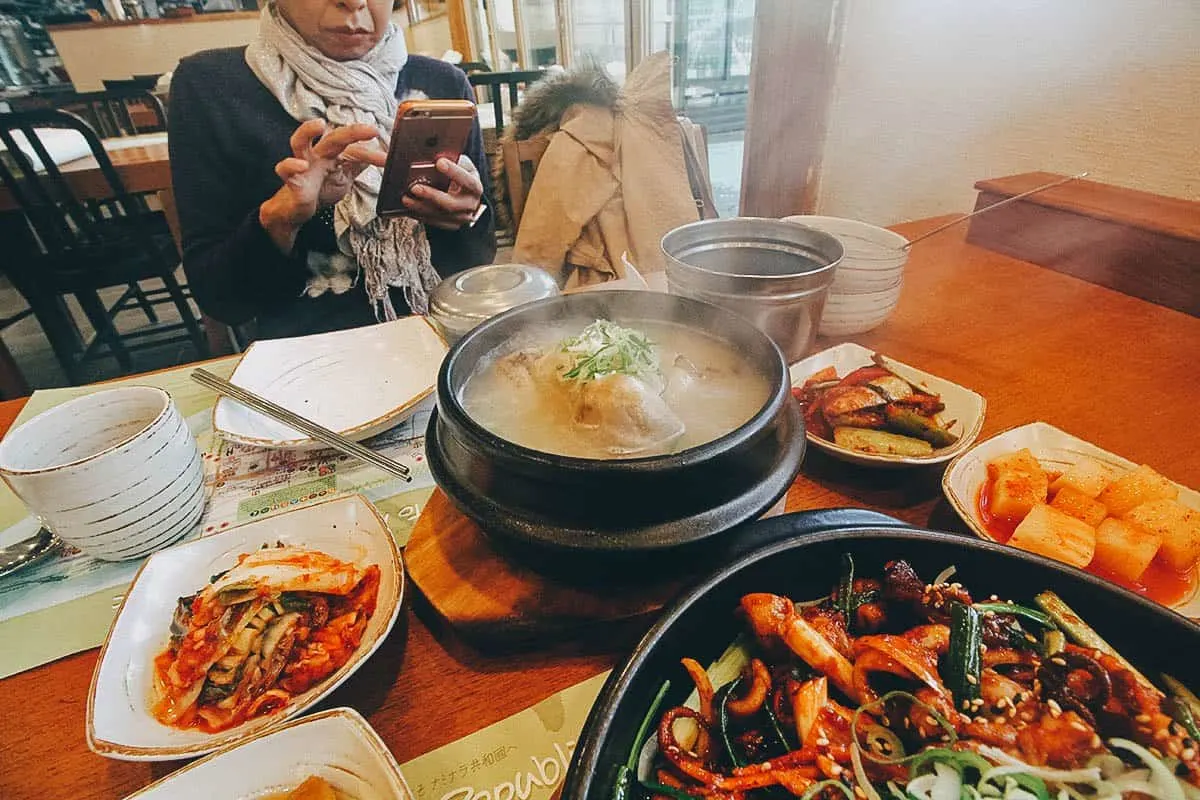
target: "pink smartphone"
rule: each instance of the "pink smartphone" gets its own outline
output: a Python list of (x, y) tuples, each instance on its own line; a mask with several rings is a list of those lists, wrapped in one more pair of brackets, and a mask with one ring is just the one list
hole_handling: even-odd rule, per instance
[(437, 161), (444, 157), (456, 163), (466, 147), (475, 122), (476, 110), (474, 103), (467, 100), (415, 100), (402, 103), (398, 109), (377, 205), (377, 214), (384, 217), (407, 215), (402, 199), (418, 184), (425, 184), (443, 191), (449, 189), (450, 179), (436, 168)]

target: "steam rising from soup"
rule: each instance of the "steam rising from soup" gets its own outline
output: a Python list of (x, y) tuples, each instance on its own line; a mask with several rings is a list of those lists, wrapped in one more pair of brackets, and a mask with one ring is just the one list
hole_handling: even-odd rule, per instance
[(578, 323), (543, 327), (504, 354), (482, 363), (463, 386), (461, 404), (474, 420), (499, 437), (535, 450), (566, 456), (606, 459), (644, 457), (675, 452), (710, 442), (740, 427), (765, 405), (770, 391), (767, 380), (725, 342), (682, 326), (658, 322), (640, 322), (635, 330), (600, 319), (585, 327)]

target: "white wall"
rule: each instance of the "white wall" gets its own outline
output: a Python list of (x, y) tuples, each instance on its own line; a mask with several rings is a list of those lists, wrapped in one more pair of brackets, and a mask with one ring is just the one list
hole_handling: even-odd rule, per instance
[(133, 75), (172, 72), (182, 57), (207, 49), (247, 44), (258, 30), (258, 15), (233, 13), (201, 20), (184, 20), (143, 24), (97, 25), (93, 27), (73, 26), (60, 30), (50, 30), (51, 37), (75, 88), (81, 92), (102, 90), (102, 79), (125, 79)]
[[(102, 79), (127, 79), (134, 75), (172, 72), (181, 58), (203, 50), (248, 44), (257, 33), (259, 25), (258, 12), (236, 12), (181, 20), (123, 24), (71, 25), (49, 31), (75, 89), (82, 92), (103, 90)], [(422, 26), (415, 44), (407, 34), (410, 50), (440, 57), (450, 46), (447, 18), (443, 16)], [(406, 13), (394, 13), (391, 18), (398, 27), (405, 28), (408, 23)]]
[(1200, 0), (843, 0), (849, 4), (818, 196), (819, 212), (884, 224), (971, 209), (975, 180), (1042, 169), (1067, 174), (1090, 170), (1092, 179), (1200, 201)]
[(430, 56), (436, 58), (441, 58), (452, 46), (448, 15), (444, 14), (407, 27), (397, 19), (397, 25), (404, 30), (407, 48), (410, 53)]

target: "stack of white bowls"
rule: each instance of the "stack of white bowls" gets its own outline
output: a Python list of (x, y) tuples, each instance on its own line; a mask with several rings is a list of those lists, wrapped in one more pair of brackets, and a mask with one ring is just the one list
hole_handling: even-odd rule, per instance
[(837, 269), (827, 297), (818, 331), (822, 336), (841, 337), (866, 332), (882, 324), (896, 308), (901, 294), (904, 267), (908, 257), (907, 240), (902, 236), (886, 229), (866, 223), (842, 218), (799, 214), (784, 219), (832, 234), (842, 242), (846, 253)]

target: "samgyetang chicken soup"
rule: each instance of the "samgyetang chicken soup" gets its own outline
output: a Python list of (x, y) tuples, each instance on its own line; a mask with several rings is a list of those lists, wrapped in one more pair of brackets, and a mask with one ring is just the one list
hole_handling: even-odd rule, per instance
[(574, 457), (607, 459), (644, 457), (672, 453), (704, 444), (733, 431), (754, 416), (768, 400), (769, 382), (727, 344), (689, 328), (666, 323), (638, 323), (636, 330), (599, 319), (583, 328), (581, 323), (546, 326), (520, 340), (515, 350), (484, 362), (463, 386), (462, 404), (472, 418), (495, 435), (533, 450)]

